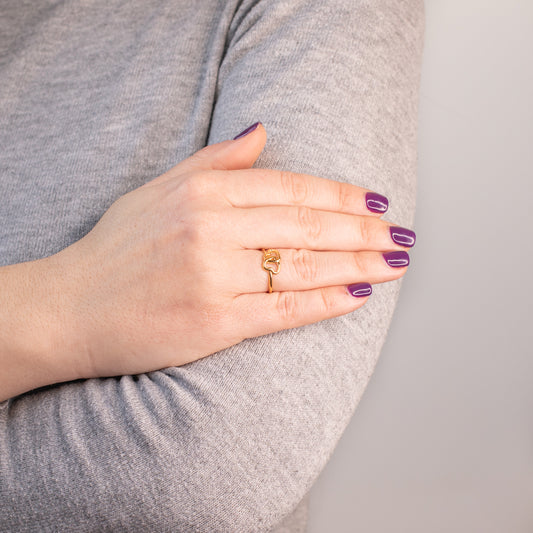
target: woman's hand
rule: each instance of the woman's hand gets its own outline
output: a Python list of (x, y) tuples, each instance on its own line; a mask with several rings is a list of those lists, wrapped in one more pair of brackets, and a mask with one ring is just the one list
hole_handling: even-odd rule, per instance
[[(389, 225), (367, 207), (367, 190), (323, 178), (274, 170), (250, 169), (266, 143), (266, 132), (262, 125), (239, 139), (208, 146), (154, 180), (116, 200), (89, 234), (55, 257), (68, 265), (70, 288), (67, 292), (72, 326), (85, 360), (84, 377), (135, 374), (188, 363), (250, 338), (352, 312), (366, 303), (367, 297), (355, 297), (346, 289), (349, 284), (379, 283), (399, 278), (405, 273), (408, 256), (400, 243), (414, 244), (414, 233)], [(278, 248), (282, 267), (273, 279), (274, 293), (268, 293), (268, 273), (262, 269), (263, 248)], [(386, 209), (379, 199), (369, 197), (373, 211)], [(353, 288), (364, 295), (367, 285)], [(397, 252), (384, 258), (383, 252)]]

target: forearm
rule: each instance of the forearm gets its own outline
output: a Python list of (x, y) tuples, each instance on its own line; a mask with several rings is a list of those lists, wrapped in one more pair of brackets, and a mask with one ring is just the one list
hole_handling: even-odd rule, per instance
[(59, 281), (61, 277), (54, 257), (0, 267), (0, 402), (38, 387), (74, 379), (81, 377), (74, 358), (69, 358), (65, 333), (67, 318), (64, 302), (66, 297), (61, 292)]

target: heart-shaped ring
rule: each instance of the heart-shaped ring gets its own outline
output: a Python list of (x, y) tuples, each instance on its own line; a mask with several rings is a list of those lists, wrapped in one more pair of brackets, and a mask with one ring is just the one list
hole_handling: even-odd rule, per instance
[(263, 249), (263, 257), (262, 268), (269, 273), (268, 286), (268, 291), (269, 293), (273, 292), (272, 283), (272, 275), (278, 274), (280, 270), (280, 264), (281, 260), (279, 251), (276, 249)]

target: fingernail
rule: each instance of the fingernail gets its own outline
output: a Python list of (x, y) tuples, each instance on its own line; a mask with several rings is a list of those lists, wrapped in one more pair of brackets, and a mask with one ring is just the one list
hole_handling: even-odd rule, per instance
[(405, 228), (394, 226), (390, 226), (390, 234), (393, 241), (398, 244), (402, 246), (411, 247), (415, 244), (416, 238), (416, 234), (411, 230)]
[(383, 213), (387, 211), (389, 205), (389, 201), (386, 197), (381, 195), (374, 192), (366, 192), (366, 205), (368, 209), (372, 212), (379, 213)]
[(235, 137), (234, 136), (233, 140), (236, 140), (243, 137), (247, 135), (256, 129), (260, 123), (261, 122), (256, 122), (244, 130), (239, 134)]
[(388, 252), (383, 254), (384, 259), (390, 267), (396, 268), (408, 266), (410, 262), (409, 254), (404, 251), (394, 251)]
[(364, 282), (362, 283), (356, 283), (348, 285), (347, 288), (348, 292), (353, 296), (358, 298), (370, 296), (372, 293), (372, 286), (368, 283)]

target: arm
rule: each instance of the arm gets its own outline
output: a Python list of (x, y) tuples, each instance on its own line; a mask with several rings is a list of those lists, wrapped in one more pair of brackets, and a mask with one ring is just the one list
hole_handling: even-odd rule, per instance
[[(22, 523), (51, 523), (58, 527), (75, 523), (86, 530), (98, 526), (100, 530), (151, 530), (164, 523), (172, 530), (267, 531), (302, 499), (329, 457), (368, 381), (384, 338), (398, 290), (398, 283), (379, 287), (364, 310), (321, 323), (245, 341), (207, 359), (185, 366), (133, 377), (88, 380), (49, 387), (4, 403), (0, 421), (0, 500), (10, 505), (0, 513), (1, 529), (17, 528)], [(231, 30), (229, 45), (220, 69), (217, 100), (213, 114), (210, 142), (226, 138), (257, 118), (268, 126), (271, 141), (259, 162), (260, 166), (290, 169), (349, 181), (378, 191), (392, 198), (391, 215), (400, 224), (409, 225), (413, 215), (416, 103), (420, 45), (420, 11), (407, 4), (367, 8), (357, 4), (348, 11), (343, 2), (294, 2), (289, 7), (273, 2), (241, 3)], [(341, 54), (334, 62), (331, 53)]]
[(65, 332), (72, 328), (68, 323), (68, 315), (65, 311), (64, 288), (60, 281), (64, 278), (55, 257), (48, 258), (0, 267), (0, 369), (0, 402), (35, 388), (55, 383), (77, 379), (82, 376), (83, 372), (80, 360), (71, 356), (76, 347), (75, 339), (68, 340)]
[[(54, 367), (52, 359), (53, 350), (52, 331), (57, 330), (57, 326), (49, 313), (50, 309), (44, 309), (42, 304), (49, 301), (35, 277), (36, 268), (33, 261), (0, 268), (0, 369), (0, 402), (9, 398), (53, 381)], [(38, 290), (42, 294), (35, 294)]]

